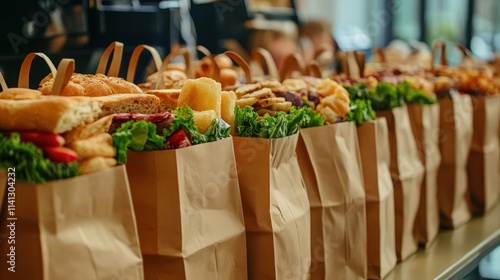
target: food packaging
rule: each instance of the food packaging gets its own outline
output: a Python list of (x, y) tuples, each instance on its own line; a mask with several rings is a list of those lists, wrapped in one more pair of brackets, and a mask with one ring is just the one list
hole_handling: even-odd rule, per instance
[(301, 129), (296, 152), (302, 174), (307, 190), (310, 204), (311, 226), (311, 279), (366, 279), (367, 272), (367, 236), (365, 198), (365, 193), (356, 127), (353, 122), (342, 122), (337, 124)]
[(499, 137), (498, 132), (500, 125), (500, 96), (480, 96), (471, 98), (473, 110), (472, 114), (473, 124), (473, 130), (472, 143), (467, 165), (468, 184), (473, 214), (480, 215), (484, 214), (493, 208), (498, 201), (500, 193), (500, 162), (497, 160), (500, 158)]
[(364, 181), (366, 202), (366, 222), (367, 244), (367, 279), (382, 279), (392, 271), (396, 265), (397, 259), (396, 253), (394, 191), (390, 170), (390, 153), (387, 123), (385, 118), (379, 118), (374, 121), (366, 122), (357, 128), (361, 161)]
[(240, 192), (234, 156), (232, 138), (173, 150), (141, 152), (128, 151), (127, 167), (143, 256), (146, 279), (247, 279), (247, 266), (245, 232)]
[[(0, 279), (79, 279), (83, 280), (96, 279), (144, 279), (142, 260), (126, 170), (123, 165), (97, 172), (68, 179), (51, 181), (43, 184), (29, 184), (19, 181), (15, 181), (15, 210), (11, 211), (4, 202), (1, 220), (1, 234), (15, 236), (15, 243), (9, 244), (3, 238), (0, 244), (1, 260), (4, 267), (0, 271)], [(12, 258), (8, 254), (15, 254), (15, 274), (6, 268)], [(13, 223), (15, 227), (7, 227)]]
[(234, 137), (234, 146), (245, 221), (248, 257), (248, 279), (309, 279), (309, 272), (311, 260), (310, 233), (310, 207), (306, 191), (295, 152), (298, 139), (298, 134), (282, 138), (272, 139)]
[(468, 222), (471, 218), (471, 210), (468, 190), (467, 165), (472, 139), (473, 130), (472, 111), (472, 104), (470, 95), (453, 96), (453, 99), (444, 99), (440, 101), (440, 137), (439, 146), (442, 158), (438, 173), (438, 203), (440, 211), (440, 226), (446, 228), (455, 228)]
[(395, 214), (396, 236), (396, 251), (399, 263), (404, 260), (417, 251), (418, 247), (418, 242), (415, 236), (415, 223), (418, 210), (421, 188), (424, 175), (424, 168), (419, 158), (416, 143), (411, 128), (407, 107), (403, 106), (387, 111), (377, 112), (377, 117), (386, 117), (389, 138), (390, 156), (390, 168), (394, 189)]
[(421, 187), (420, 202), (417, 214), (416, 229), (417, 241), (425, 246), (429, 246), (436, 237), (439, 231), (439, 209), (437, 195), (438, 188), (437, 183), (437, 178), (438, 170), (441, 160), (441, 156), (439, 150), (439, 104), (425, 105), (414, 104), (407, 106), (412, 130), (418, 151), (418, 155), (424, 166), (425, 172)]

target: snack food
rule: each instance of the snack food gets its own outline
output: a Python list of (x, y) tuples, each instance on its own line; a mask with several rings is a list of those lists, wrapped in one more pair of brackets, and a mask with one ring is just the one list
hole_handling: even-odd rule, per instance
[[(128, 82), (121, 78), (115, 77), (109, 77), (102, 74), (90, 75), (92, 74), (78, 74), (74, 73), (66, 86), (59, 95), (66, 96), (105, 96), (114, 94), (131, 93), (142, 93), (142, 90), (137, 86), (132, 83)], [(40, 82), (39, 89), (40, 92), (45, 95), (51, 95), (54, 82), (53, 74), (50, 74)]]
[(102, 103), (102, 111), (100, 116), (105, 116), (120, 113), (132, 113), (153, 114), (157, 113), (161, 111), (161, 103), (159, 98), (154, 95), (146, 94), (140, 93), (142, 94), (121, 94), (98, 97), (94, 97)]
[[(94, 98), (78, 97), (41, 96), (35, 99), (18, 100), (12, 99), (0, 99), (0, 112), (3, 116), (0, 120), (0, 159), (1, 157), (0, 167), (5, 168), (15, 166), (18, 179), (34, 183), (39, 183), (51, 180), (67, 178), (99, 170), (105, 167), (114, 166), (115, 148), (111, 145), (109, 134), (102, 131), (107, 131), (110, 124), (109, 119), (95, 122), (100, 111), (100, 102)], [(102, 160), (92, 160), (95, 158), (103, 158), (107, 165), (102, 165)], [(64, 138), (66, 135), (69, 141)]]
[(188, 106), (194, 110), (199, 111), (210, 110), (214, 110), (217, 117), (221, 117), (221, 84), (209, 78), (202, 77), (194, 80), (187, 80), (180, 93), (177, 106), (182, 107)]

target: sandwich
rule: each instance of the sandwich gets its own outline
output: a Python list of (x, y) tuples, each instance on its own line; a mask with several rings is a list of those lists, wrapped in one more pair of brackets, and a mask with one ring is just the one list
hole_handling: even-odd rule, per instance
[(0, 156), (0, 168), (7, 168), (12, 167), (16, 169), (16, 178), (32, 183), (41, 183), (53, 180), (68, 178), (100, 170), (116, 165), (116, 151), (112, 144), (112, 137), (107, 133), (112, 121), (112, 116), (99, 119), (102, 104), (96, 98), (82, 97), (43, 96), (31, 90), (10, 89), (0, 93)]

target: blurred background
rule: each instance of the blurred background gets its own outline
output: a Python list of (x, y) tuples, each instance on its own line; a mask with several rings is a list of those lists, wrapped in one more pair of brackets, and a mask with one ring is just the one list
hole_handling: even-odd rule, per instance
[[(396, 38), (410, 43), (410, 48), (422, 46), (421, 42), (429, 45), (439, 37), (450, 44), (459, 43), (469, 48), (475, 57), (489, 61), (500, 48), (500, 1), (493, 0), (292, 0), (76, 0), (22, 0), (18, 1), (3, 1), (0, 5), (0, 69), (4, 74), (9, 85), (15, 86), (21, 61), (27, 53), (35, 51), (45, 52), (56, 63), (63, 57), (75, 57), (78, 73), (94, 73), (101, 51), (111, 42), (117, 40), (125, 43), (124, 64), (135, 46), (139, 44), (154, 45), (165, 56), (175, 44), (191, 46), (202, 45), (215, 53), (233, 49), (246, 57), (253, 47), (265, 47), (270, 50), (279, 66), (283, 56), (291, 52), (300, 51), (306, 60), (321, 50), (335, 49), (365, 51), (369, 60), (374, 47), (388, 47)], [(449, 64), (458, 64), (462, 57), (451, 46), (447, 54)], [(47, 70), (33, 71), (33, 75), (40, 74), (40, 79), (46, 74)], [(147, 58), (142, 58), (139, 64), (147, 64)], [(35, 76), (32, 80), (40, 80)]]

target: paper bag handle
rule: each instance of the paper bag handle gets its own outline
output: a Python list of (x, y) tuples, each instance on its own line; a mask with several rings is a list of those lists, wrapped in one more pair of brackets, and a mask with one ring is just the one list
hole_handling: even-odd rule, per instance
[(179, 54), (183, 57), (186, 69), (186, 73), (188, 78), (190, 79), (194, 78), (193, 69), (192, 70), (191, 59), (191, 52), (189, 48), (182, 48), (179, 50)]
[(305, 73), (306, 66), (303, 59), (300, 55), (296, 53), (293, 53), (286, 57), (283, 65), (279, 73), (280, 77), (280, 81), (282, 82), (287, 78), (289, 77), (293, 69), (294, 70), (298, 70), (303, 76)]
[(307, 71), (309, 76), (318, 78), (322, 78), (322, 72), (317, 61), (313, 61), (307, 64)]
[(162, 64), (162, 60), (160, 55), (157, 50), (153, 47), (148, 45), (142, 44), (135, 48), (131, 56), (128, 67), (126, 80), (129, 82), (133, 83), (135, 77), (138, 60), (140, 56), (144, 49), (148, 50), (151, 53), (153, 60), (155, 66), (157, 71), (161, 68)]
[[(475, 66), (477, 63), (469, 49), (468, 49), (460, 44), (456, 44), (456, 48), (463, 54), (462, 63), (462, 65), (473, 66)], [(465, 64), (468, 63), (470, 64)]]
[(347, 58), (347, 53), (343, 51), (339, 51), (337, 55), (338, 56), (338, 60), (340, 63), (342, 71), (347, 77), (351, 77), (351, 72), (349, 68), (349, 64)]
[(51, 95), (60, 95), (63, 90), (70, 80), (74, 72), (75, 67), (75, 63), (74, 59), (70, 59), (64, 58), (66, 59), (62, 59), (58, 66), (57, 71), (57, 75), (56, 75), (52, 89)]
[(45, 54), (41, 53), (36, 53), (32, 52), (34, 53), (29, 53), (25, 58), (21, 66), (20, 72), (18, 80), (18, 87), (21, 88), (29, 88), (29, 79), (30, 71), (33, 59), (38, 56), (44, 60), (48, 66), (51, 72), (53, 77), (55, 78), (57, 71), (53, 63), (52, 62)]
[(5, 81), (3, 74), (0, 71), (0, 84), (2, 88), (3, 91), (7, 89), (8, 89), (8, 87)]
[(170, 63), (173, 58), (179, 55), (179, 54), (183, 56), (186, 66), (186, 73), (188, 78), (192, 78), (193, 76), (191, 66), (191, 55), (189, 49), (185, 48), (172, 48), (172, 50), (164, 59), (161, 65), (158, 70), (158, 80), (156, 84), (155, 89), (163, 89), (165, 88), (163, 72), (166, 71), (167, 67)]
[(437, 40), (434, 44), (432, 49), (431, 58), (431, 70), (434, 70), (434, 63), (437, 51), (439, 50), (437, 49), (441, 49), (441, 54), (440, 65), (442, 66), (446, 66), (448, 65), (446, 56), (447, 54), (446, 48), (446, 44), (441, 40)]
[(364, 77), (365, 68), (366, 62), (366, 55), (364, 52), (360, 51), (359, 51), (354, 52), (354, 53), (359, 71), (359, 73), (360, 77)]
[(211, 56), (212, 54), (207, 48), (201, 45), (199, 45), (196, 47), (197, 51), (201, 52), (204, 56)]
[(377, 47), (373, 49), (373, 52), (379, 57), (381, 61), (379, 62), (383, 63), (386, 63), (386, 59), (384, 51), (380, 48)]
[(101, 56), (96, 72), (96, 74), (105, 74), (106, 69), (111, 53), (113, 53), (113, 57), (109, 68), (107, 74), (107, 76), (113, 77), (117, 77), (119, 73), (120, 68), (122, 59), (124, 45), (121, 42), (115, 41), (108, 46), (105, 50)]
[(226, 51), (224, 54), (228, 56), (230, 58), (235, 61), (238, 66), (242, 68), (245, 74), (246, 82), (248, 84), (252, 83), (253, 79), (252, 78), (252, 73), (251, 73), (249, 65), (240, 55), (233, 51)]
[[(279, 74), (276, 63), (275, 62), (272, 56), (268, 50), (259, 47), (252, 50), (252, 61), (257, 62), (257, 64), (261, 67), (263, 71), (261, 72), (265, 73), (264, 68), (267, 68), (268, 73), (267, 74), (272, 78), (277, 79), (279, 78)], [(265, 67), (262, 66), (265, 65)]]

